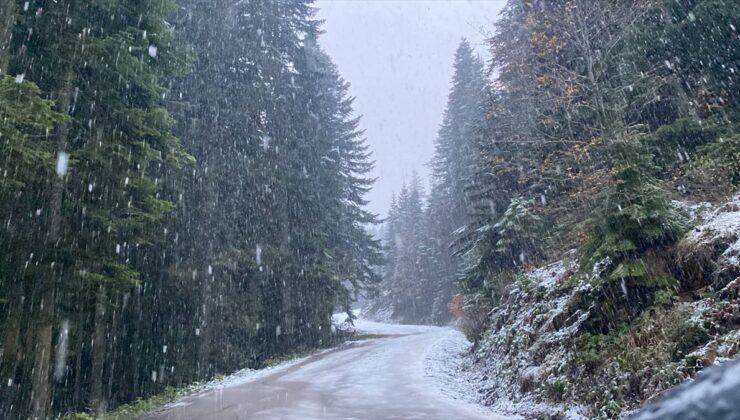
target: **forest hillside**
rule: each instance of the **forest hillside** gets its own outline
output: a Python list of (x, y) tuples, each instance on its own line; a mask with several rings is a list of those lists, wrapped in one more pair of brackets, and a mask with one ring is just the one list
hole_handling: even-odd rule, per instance
[(453, 319), (474, 344), (462, 374), (477, 384), (481, 401), (504, 413), (543, 417), (558, 416), (616, 417), (630, 412), (710, 365), (735, 357), (740, 349), (740, 65), (740, 3), (726, 0), (571, 0), (563, 1), (509, 0), (488, 42), (492, 60), (485, 65), (464, 39), (454, 58), (455, 71), (443, 124), (439, 130), (429, 189), (416, 176), (399, 189), (384, 226), (386, 257), (380, 295), (367, 306), (373, 316), (404, 322), (447, 324)]

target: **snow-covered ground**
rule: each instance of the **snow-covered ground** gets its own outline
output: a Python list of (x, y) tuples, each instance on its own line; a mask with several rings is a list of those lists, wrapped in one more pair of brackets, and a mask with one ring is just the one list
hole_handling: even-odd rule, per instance
[(700, 219), (704, 222), (699, 224), (687, 235), (686, 242), (690, 244), (701, 244), (710, 245), (718, 242), (727, 246), (718, 260), (719, 264), (725, 266), (736, 266), (740, 265), (740, 194), (733, 197), (732, 201), (711, 211), (705, 209), (700, 215)]
[(470, 343), (459, 330), (448, 329), (445, 335), (429, 348), (424, 358), (424, 368), (426, 376), (434, 386), (450, 398), (463, 401), (481, 413), (491, 413), (490, 408), (479, 404), (480, 398), (478, 386), (482, 380), (482, 374), (471, 374), (470, 370), (463, 370), (464, 356), (469, 353)]
[[(347, 419), (496, 419), (501, 418), (460, 398), (466, 389), (452, 382), (456, 366), (464, 349), (464, 339), (456, 331), (446, 328), (385, 324), (360, 319), (354, 323), (359, 333), (388, 336), (357, 342), (273, 367), (268, 371), (244, 371), (208, 385), (199, 392), (142, 418), (149, 419)], [(442, 392), (451, 385), (456, 391)], [(446, 346), (451, 346), (446, 357)]]

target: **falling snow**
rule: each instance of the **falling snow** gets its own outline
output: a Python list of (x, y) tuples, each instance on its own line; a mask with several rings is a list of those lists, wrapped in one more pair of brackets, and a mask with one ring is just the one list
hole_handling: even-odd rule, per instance
[(301, 418), (393, 418), (468, 419), (497, 418), (647, 418), (691, 413), (691, 418), (729, 418), (740, 409), (737, 385), (740, 330), (740, 53), (737, 0), (431, 1), (197, 1), (187, 0), (82, 2), (55, 0), (0, 3), (0, 418)]

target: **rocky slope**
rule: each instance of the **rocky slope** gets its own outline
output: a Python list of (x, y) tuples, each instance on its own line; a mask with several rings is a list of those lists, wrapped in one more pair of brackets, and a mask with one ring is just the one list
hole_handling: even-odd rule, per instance
[[(488, 328), (461, 368), (478, 389), (480, 401), (494, 407), (497, 412), (539, 418), (615, 418), (631, 413), (648, 401), (654, 400), (666, 390), (692, 378), (705, 367), (735, 358), (740, 350), (740, 195), (722, 206), (680, 204), (692, 218), (694, 227), (674, 246), (656, 252), (653, 258), (679, 280), (673, 292), (656, 294), (648, 300), (623, 283), (616, 290), (596, 286), (599, 272), (585, 273), (579, 267), (575, 250), (568, 252), (559, 261), (519, 276), (509, 290), (503, 302), (488, 315)], [(609, 307), (606, 302), (621, 302), (620, 308)], [(617, 325), (606, 325), (615, 319), (621, 320)]]

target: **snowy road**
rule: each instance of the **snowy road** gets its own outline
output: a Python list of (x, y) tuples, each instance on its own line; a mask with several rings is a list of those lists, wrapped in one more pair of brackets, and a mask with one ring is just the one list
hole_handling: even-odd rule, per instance
[(424, 374), (423, 359), (428, 349), (451, 332), (446, 329), (433, 327), (392, 325), (360, 321), (357, 327), (364, 332), (391, 336), (354, 343), (346, 347), (322, 353), (248, 382), (205, 392), (185, 398), (167, 408), (143, 417), (148, 420), (181, 419), (291, 419), (299, 420), (322, 419), (496, 419), (501, 417), (483, 414), (466, 403), (446, 397)]

